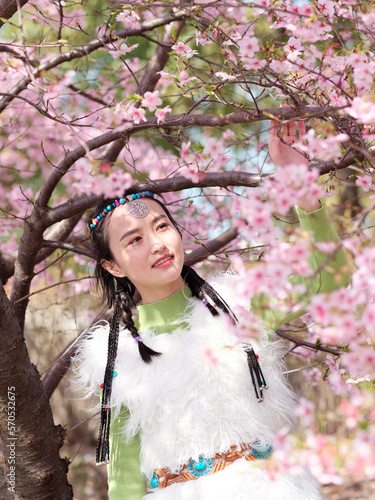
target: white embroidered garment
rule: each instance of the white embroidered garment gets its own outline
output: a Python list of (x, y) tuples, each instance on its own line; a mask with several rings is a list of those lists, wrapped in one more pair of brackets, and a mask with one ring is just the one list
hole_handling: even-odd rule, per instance
[[(130, 417), (123, 431), (126, 437), (130, 438), (139, 432), (141, 443), (141, 470), (147, 481), (151, 479), (154, 469), (168, 467), (174, 473), (191, 459), (198, 461), (200, 456), (210, 457), (228, 451), (231, 446), (257, 442), (264, 448), (271, 444), (276, 432), (292, 423), (295, 398), (283, 375), (283, 345), (280, 341), (270, 342), (266, 339), (258, 345), (252, 342), (268, 385), (263, 403), (258, 403), (248, 369), (246, 353), (222, 317), (213, 317), (199, 300), (192, 298), (184, 320), (189, 326), (183, 329), (179, 328), (172, 334), (149, 331), (141, 332), (143, 342), (163, 355), (147, 364), (141, 360), (136, 343), (126, 330), (121, 331), (115, 368), (117, 375), (113, 380), (111, 406), (116, 416), (123, 404), (129, 409)], [(308, 472), (295, 475), (278, 473), (271, 479), (262, 461), (249, 462), (238, 460), (223, 471), (188, 482), (175, 484), (148, 494), (146, 499), (195, 500), (317, 500), (322, 498), (317, 484)], [(83, 341), (76, 359), (80, 384), (88, 387), (89, 392), (98, 392), (104, 377), (109, 327), (106, 322), (95, 326)], [(229, 302), (233, 303), (232, 290), (213, 282), (214, 287)]]

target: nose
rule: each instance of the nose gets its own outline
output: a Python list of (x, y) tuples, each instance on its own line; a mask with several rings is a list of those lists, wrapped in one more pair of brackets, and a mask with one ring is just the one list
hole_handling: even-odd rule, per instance
[(160, 252), (164, 249), (166, 248), (165, 244), (159, 239), (155, 236), (154, 236), (152, 240), (151, 252), (154, 254)]

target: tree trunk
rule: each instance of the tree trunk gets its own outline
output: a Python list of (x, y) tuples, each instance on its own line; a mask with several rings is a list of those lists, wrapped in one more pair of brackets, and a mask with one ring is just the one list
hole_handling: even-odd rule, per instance
[[(17, 1), (15, 0), (0, 0), (0, 18), (9, 19), (17, 12)], [(29, 0), (20, 0), (20, 3), (19, 1), (21, 7), (25, 5), (28, 1)], [(0, 19), (0, 27), (5, 23)]]
[(15, 498), (39, 500), (37, 499), (65, 500), (73, 498), (72, 489), (67, 480), (68, 460), (59, 458), (59, 450), (63, 443), (65, 431), (62, 427), (54, 425), (51, 408), (43, 388), (39, 374), (36, 368), (30, 361), (26, 345), (12, 306), (7, 297), (0, 281), (0, 350), (2, 354), (0, 360), (0, 442), (7, 468), (7, 489), (15, 494)]

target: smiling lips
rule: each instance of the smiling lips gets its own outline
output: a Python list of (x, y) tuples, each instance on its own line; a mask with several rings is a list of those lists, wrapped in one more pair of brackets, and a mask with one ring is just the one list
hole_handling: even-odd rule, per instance
[(169, 264), (173, 259), (174, 258), (173, 255), (166, 255), (168, 256), (164, 256), (157, 260), (152, 266), (154, 268), (164, 267), (165, 266)]

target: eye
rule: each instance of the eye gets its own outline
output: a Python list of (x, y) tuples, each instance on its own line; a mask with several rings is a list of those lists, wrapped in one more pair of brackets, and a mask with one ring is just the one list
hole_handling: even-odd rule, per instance
[(137, 242), (141, 240), (141, 237), (138, 236), (134, 238), (130, 241), (129, 241), (128, 245), (132, 245), (137, 243)]
[(164, 229), (164, 228), (168, 227), (168, 223), (164, 222), (160, 224), (157, 229)]

